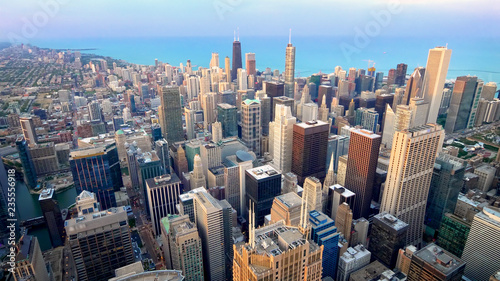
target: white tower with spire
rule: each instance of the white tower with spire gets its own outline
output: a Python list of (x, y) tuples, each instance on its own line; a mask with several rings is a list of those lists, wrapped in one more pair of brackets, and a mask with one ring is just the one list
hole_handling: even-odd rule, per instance
[(194, 158), (194, 164), (193, 171), (190, 172), (190, 184), (191, 190), (192, 190), (199, 187), (206, 187), (206, 179), (204, 174), (202, 161), (200, 156), (197, 153)]

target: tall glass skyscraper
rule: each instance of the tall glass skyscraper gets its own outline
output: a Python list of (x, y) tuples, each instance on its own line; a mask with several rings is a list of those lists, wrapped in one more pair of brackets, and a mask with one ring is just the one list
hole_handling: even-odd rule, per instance
[(232, 56), (233, 62), (232, 60), (231, 78), (234, 79), (237, 77), (237, 70), (241, 68), (242, 68), (242, 61), (241, 48), (241, 44), (239, 40), (239, 35), (237, 40), (235, 37), (235, 41), (233, 43), (233, 51)]
[(76, 190), (78, 194), (85, 190), (95, 193), (100, 204), (103, 210), (116, 206), (115, 196), (114, 192), (119, 191), (123, 184), (117, 148), (114, 142), (76, 150), (70, 153), (70, 166)]
[(294, 81), (295, 61), (295, 48), (291, 43), (291, 37), (286, 49), (285, 73), (285, 96), (289, 97), (290, 98), (294, 98), (294, 91), (295, 85)]
[(169, 144), (172, 144), (176, 142), (183, 141), (184, 139), (182, 116), (181, 96), (179, 91), (179, 87), (173, 86), (167, 86), (162, 88), (161, 93), (161, 111), (159, 108), (160, 122), (164, 136)]

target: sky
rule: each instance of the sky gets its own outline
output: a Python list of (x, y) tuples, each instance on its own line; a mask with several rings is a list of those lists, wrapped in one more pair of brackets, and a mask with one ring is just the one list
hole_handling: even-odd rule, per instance
[(240, 33), (249, 36), (280, 36), (287, 35), (290, 27), (294, 35), (303, 36), (342, 36), (351, 35), (360, 29), (377, 35), (398, 37), (411, 36), (459, 36), (500, 37), (500, 18), (500, 1), (496, 0), (305, 0), (165, 0), (161, 1), (153, 0), (104, 0), (33, 0), (11, 1), (3, 0), (0, 6), (0, 40), (28, 41), (32, 39), (67, 38), (125, 38), (183, 36), (226, 36), (239, 27)]

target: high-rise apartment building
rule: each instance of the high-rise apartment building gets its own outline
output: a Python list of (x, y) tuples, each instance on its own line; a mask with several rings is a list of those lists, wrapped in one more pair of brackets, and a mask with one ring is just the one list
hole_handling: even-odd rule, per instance
[(161, 234), (161, 219), (165, 217), (169, 214), (177, 214), (176, 206), (179, 202), (179, 195), (182, 194), (181, 182), (175, 174), (165, 175), (152, 178), (146, 180), (146, 194), (148, 206), (154, 233), (157, 236)]
[(352, 128), (351, 130), (349, 146), (349, 151), (347, 161), (347, 168), (345, 178), (345, 187), (356, 194), (354, 207), (352, 205), (354, 220), (363, 217), (368, 218), (370, 214), (370, 206), (371, 202), (373, 185), (375, 176), (378, 159), (379, 149), (381, 141), (381, 137), (373, 132), (361, 129), (356, 129)]
[(160, 122), (164, 136), (168, 143), (172, 144), (176, 142), (184, 140), (184, 135), (182, 121), (182, 114), (181, 99), (179, 91), (179, 87), (173, 86), (166, 86), (161, 88), (161, 111), (161, 115)]
[(293, 125), (296, 124), (296, 118), (291, 115), (291, 108), (280, 104), (275, 106), (275, 114), (274, 121), (269, 123), (269, 151), (270, 155), (273, 159), (272, 165), (284, 174), (291, 171), (292, 161), (293, 137)]
[(452, 50), (445, 47), (437, 47), (433, 49), (430, 49), (426, 66), (423, 87), (423, 97), (426, 102), (430, 104), (426, 123), (436, 123), (443, 92), (445, 80), (446, 78), (450, 61)]
[(161, 219), (161, 235), (163, 243), (164, 256), (167, 269), (173, 269), (182, 270), (185, 280), (202, 281), (204, 280), (203, 258), (202, 251), (202, 242), (198, 234), (198, 230), (195, 224), (191, 222), (188, 215), (184, 215), (180, 216), (176, 215), (170, 215)]
[(407, 130), (396, 132), (394, 137), (386, 183), (380, 210), (391, 214), (409, 224), (409, 228), (407, 236), (407, 244), (418, 245), (422, 242), (424, 219), (427, 199), (436, 157), (442, 146), (444, 135), (444, 130), (438, 125), (432, 124), (428, 124), (423, 126), (417, 127)]
[(76, 191), (80, 193), (85, 190), (95, 193), (102, 209), (107, 209), (116, 206), (115, 196), (115, 192), (120, 190), (123, 184), (117, 148), (114, 142), (100, 145), (97, 144), (93, 146), (79, 149), (70, 152), (70, 168), (72, 173)]
[(110, 208), (110, 209), (96, 213), (87, 214), (65, 221), (65, 227), (68, 238), (67, 244), (69, 245), (74, 261), (78, 280), (86, 281), (97, 280), (106, 280), (112, 277), (114, 270), (134, 262), (131, 237), (128, 222), (126, 207)]
[(307, 177), (311, 176), (323, 181), (326, 174), (326, 163), (329, 128), (329, 124), (322, 121), (312, 121), (295, 124), (293, 126), (293, 138), (292, 161), (292, 172), (297, 175), (298, 184), (302, 185)]
[(472, 222), (472, 226), (463, 252), (462, 259), (466, 264), (465, 272), (465, 276), (472, 280), (486, 280), (500, 268), (500, 259), (498, 259), (498, 254), (500, 250), (500, 209), (495, 207), (484, 207), (481, 213), (476, 214)]
[(258, 155), (260, 155), (261, 131), (261, 106), (260, 101), (247, 99), (248, 100), (243, 101), (241, 107), (241, 138), (248, 148), (252, 151)]
[(289, 42), (286, 48), (285, 69), (285, 93), (284, 95), (290, 98), (294, 98), (295, 80), (294, 81), (295, 63), (295, 48), (291, 43), (291, 37)]

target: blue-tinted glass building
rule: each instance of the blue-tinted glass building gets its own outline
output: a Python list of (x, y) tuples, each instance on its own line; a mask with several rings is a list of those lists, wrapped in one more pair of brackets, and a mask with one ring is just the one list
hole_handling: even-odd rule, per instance
[(309, 221), (312, 225), (311, 232), (311, 240), (315, 241), (319, 246), (324, 245), (323, 254), (323, 261), (322, 265), (323, 269), (323, 278), (329, 276), (335, 279), (337, 266), (339, 248), (338, 246), (339, 238), (339, 234), (333, 220), (323, 213), (315, 210), (314, 210), (309, 213)]
[(23, 169), (24, 173), (24, 179), (26, 184), (31, 188), (35, 188), (37, 185), (37, 175), (35, 169), (28, 146), (28, 142), (26, 141), (24, 137), (19, 137), (16, 141), (17, 148)]
[(74, 150), (70, 154), (70, 166), (77, 194), (85, 190), (95, 193), (103, 211), (112, 207), (116, 207), (115, 191), (119, 191), (123, 185), (117, 148), (114, 142), (104, 144), (98, 144), (91, 147)]

